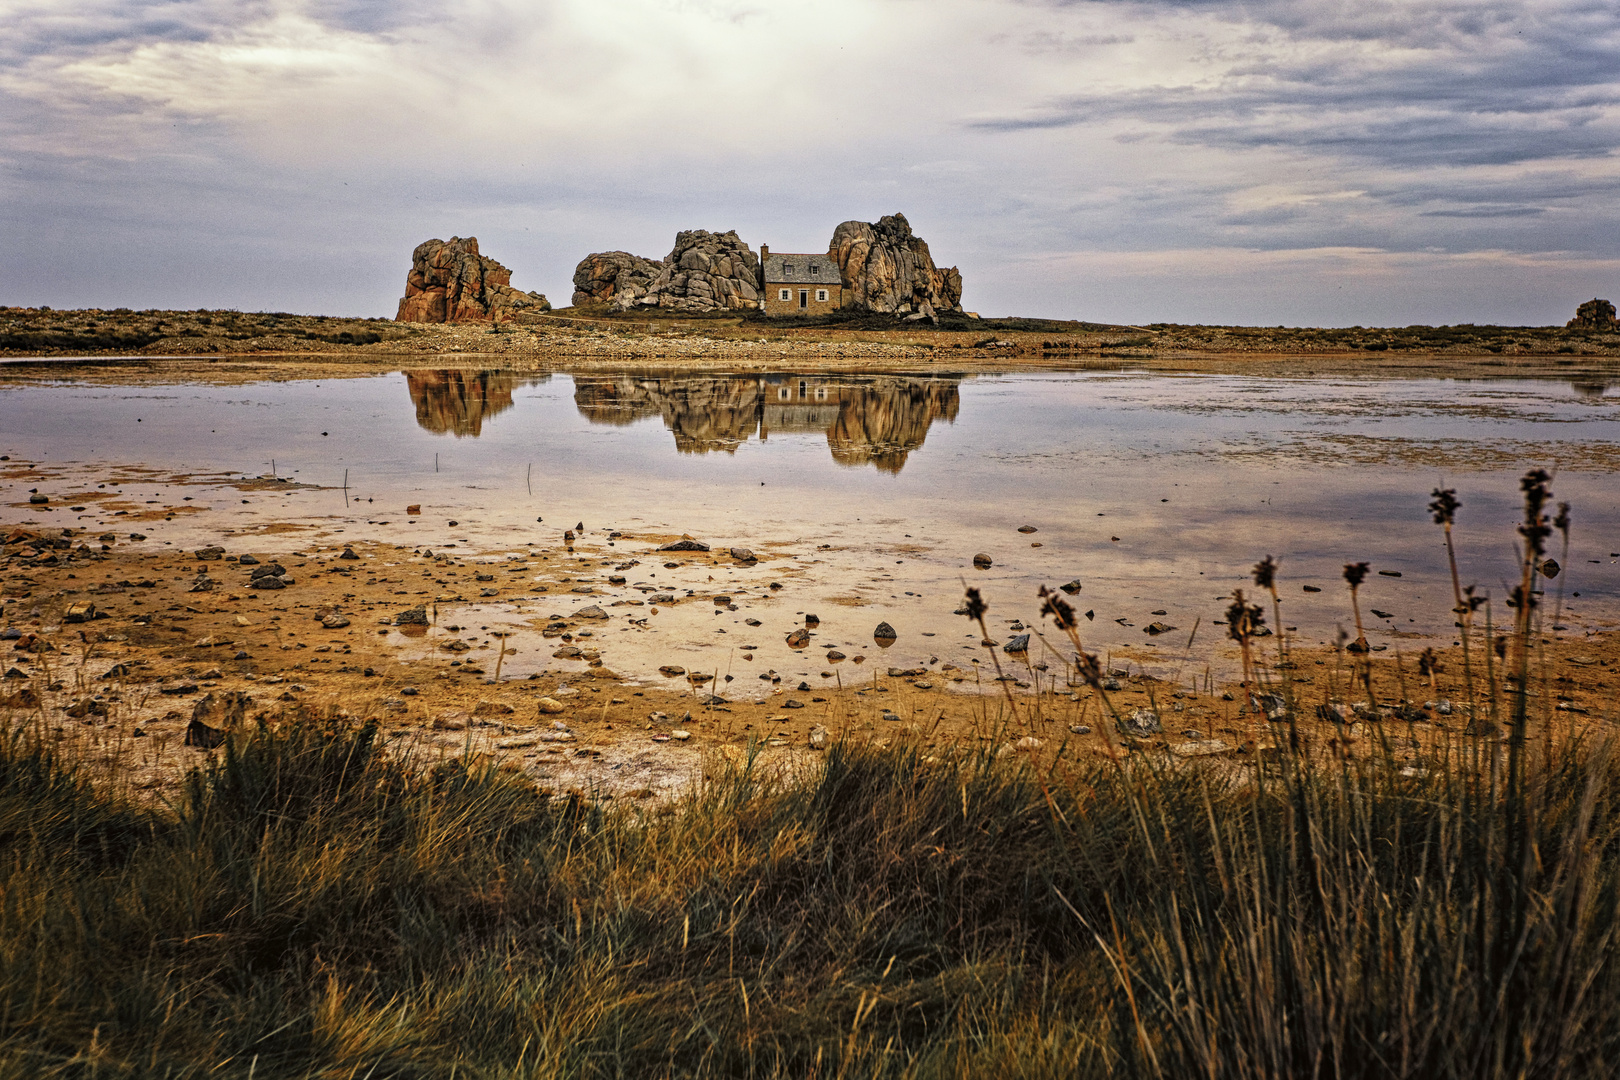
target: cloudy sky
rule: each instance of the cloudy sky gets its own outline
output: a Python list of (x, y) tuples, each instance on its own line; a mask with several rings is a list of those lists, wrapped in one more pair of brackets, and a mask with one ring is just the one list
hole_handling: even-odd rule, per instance
[(0, 304), (205, 307), (392, 316), (416, 242), (469, 233), (514, 272), (514, 284), (567, 303), (573, 266), (586, 252), (616, 248), (662, 258), (679, 228), (736, 229), (755, 250), (822, 251), (838, 221), (904, 211), (939, 263), (962, 268), (970, 310), (1102, 320), (1345, 325), (1563, 322), (1581, 299), (1620, 295), (1620, 7), (1612, 0), (810, 0), (386, 0), (0, 0)]

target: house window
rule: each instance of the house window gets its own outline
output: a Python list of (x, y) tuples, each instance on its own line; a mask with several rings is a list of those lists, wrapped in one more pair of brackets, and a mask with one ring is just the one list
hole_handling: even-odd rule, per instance
[(789, 289), (781, 289), (779, 292), (779, 300), (786, 302), (791, 300), (791, 293)]
[(815, 264), (811, 264), (809, 267), (810, 274), (816, 277), (819, 273), (819, 266)]
[(819, 302), (826, 302), (828, 298), (828, 291), (824, 289), (818, 289), (816, 292), (816, 300)]
[(793, 264), (783, 264), (783, 271), (784, 275), (792, 275), (794, 271), (794, 268)]

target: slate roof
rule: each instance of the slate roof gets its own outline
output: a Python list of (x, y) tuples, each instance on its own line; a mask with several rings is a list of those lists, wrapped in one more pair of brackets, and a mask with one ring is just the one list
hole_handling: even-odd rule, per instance
[(827, 254), (798, 254), (773, 252), (766, 257), (764, 264), (764, 280), (767, 285), (782, 284), (841, 285), (841, 280), (837, 263)]

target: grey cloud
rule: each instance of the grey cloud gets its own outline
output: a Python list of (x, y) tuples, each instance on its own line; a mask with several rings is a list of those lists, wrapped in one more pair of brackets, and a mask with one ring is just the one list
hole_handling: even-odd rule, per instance
[[(1119, 122), (1149, 125), (1173, 143), (1233, 149), (1275, 147), (1315, 150), (1397, 165), (1433, 163), (1497, 165), (1551, 158), (1608, 156), (1620, 138), (1610, 114), (1620, 100), (1620, 16), (1613, 7), (1580, 0), (1529, 7), (1519, 4), (1462, 5), (1449, 3), (1234, 3), (1217, 0), (1160, 3), (1123, 5), (1132, 9), (1198, 8), (1264, 31), (1211, 87), (1168, 86), (1113, 93), (1083, 92), (1035, 104), (1019, 114), (984, 117), (968, 122), (975, 129), (1010, 133)], [(1303, 61), (1279, 58), (1286, 51), (1269, 33), (1295, 43), (1377, 41), (1403, 52), (1328, 51)]]

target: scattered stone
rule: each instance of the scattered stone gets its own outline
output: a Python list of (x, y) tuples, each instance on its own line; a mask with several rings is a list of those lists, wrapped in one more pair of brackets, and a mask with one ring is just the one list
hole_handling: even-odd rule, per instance
[(1044, 744), (1041, 740), (1033, 736), (1026, 736), (1014, 742), (1013, 747), (1015, 751), (1019, 752), (1032, 753), (1041, 749)]
[(801, 709), (805, 707), (803, 703), (795, 699), (787, 699), (781, 707), (785, 709)]
[(742, 547), (731, 547), (730, 554), (733, 559), (740, 562), (753, 562), (757, 561), (757, 557), (750, 549)]
[(1556, 578), (1561, 571), (1561, 565), (1554, 559), (1549, 558), (1542, 563), (1539, 569), (1541, 575), (1549, 579)]
[(48, 496), (41, 494), (32, 494), (29, 499), (29, 503), (33, 505), (41, 505), (48, 504), (49, 500)]
[(97, 613), (94, 603), (87, 601), (78, 601), (69, 605), (62, 617), (63, 623), (82, 623), (94, 619)]
[(195, 551), (195, 557), (201, 561), (219, 561), (225, 556), (225, 548), (218, 546), (208, 546)]
[(889, 722), (898, 722), (902, 719), (899, 715), (891, 711), (885, 710), (882, 714), (882, 720)]
[(892, 642), (896, 640), (898, 636), (894, 628), (885, 621), (881, 621), (874, 630), (873, 635), (875, 641), (881, 644), (884, 641)]
[(1120, 719), (1119, 726), (1122, 734), (1132, 737), (1143, 737), (1162, 732), (1162, 727), (1158, 714), (1150, 709), (1134, 708), (1129, 715)]
[(811, 748), (817, 750), (825, 749), (829, 741), (829, 732), (827, 728), (821, 725), (815, 725), (809, 732), (808, 740)]
[(1025, 525), (1018, 528), (1018, 532), (1026, 534), (1034, 533), (1038, 531), (1036, 527), (1029, 525)]
[(748, 618), (744, 620), (745, 625), (756, 627), (762, 625), (760, 620), (753, 618)]
[(600, 619), (604, 620), (610, 618), (607, 614), (600, 606), (594, 605), (590, 605), (575, 612), (574, 617), (582, 619)]
[(351, 625), (350, 620), (344, 616), (336, 613), (331, 613), (322, 618), (321, 622), (322, 626), (328, 629), (338, 629), (345, 628)]
[(892, 678), (913, 678), (927, 674), (926, 668), (918, 667), (908, 668), (890, 667), (887, 672), (888, 676)]
[(805, 648), (810, 642), (810, 636), (807, 630), (800, 628), (789, 633), (786, 638), (786, 643), (789, 647), (797, 650)]
[(418, 605), (399, 612), (394, 616), (394, 625), (399, 626), (413, 625), (418, 626), (426, 626), (430, 624), (425, 605)]
[(679, 540), (671, 543), (657, 549), (658, 551), (671, 552), (710, 552), (710, 547), (688, 536), (684, 536)]
[(537, 705), (539, 713), (547, 715), (552, 715), (559, 714), (565, 711), (567, 707), (550, 696), (538, 698)]
[(1027, 653), (1030, 641), (1030, 634), (1025, 633), (1011, 636), (1004, 647), (1004, 651), (1010, 654), (1016, 654)]
[(682, 675), (686, 673), (686, 668), (673, 665), (665, 665), (658, 669), (660, 673), (666, 677), (674, 678)]
[(1093, 730), (1088, 725), (1078, 724), (1071, 724), (1068, 729), (1071, 733), (1078, 735), (1089, 735)]
[(669, 737), (676, 741), (688, 741), (692, 737), (691, 732), (683, 729), (674, 729), (669, 733)]
[(973, 556), (973, 564), (976, 568), (983, 569), (987, 569), (992, 567), (993, 561), (990, 555), (985, 553), (978, 553)]
[(1175, 626), (1169, 625), (1160, 621), (1156, 621), (1143, 628), (1145, 633), (1151, 636), (1157, 636), (1177, 629)]
[(511, 715), (516, 711), (513, 707), (504, 703), (496, 701), (479, 701), (472, 712), (475, 717), (485, 717)]
[(836, 663), (846, 658), (842, 652), (834, 649), (828, 651), (825, 658), (827, 661)]

